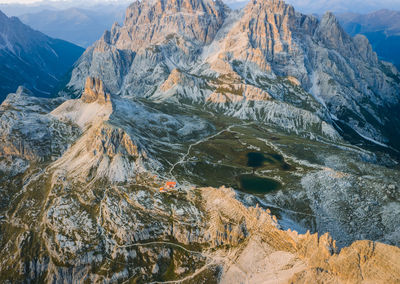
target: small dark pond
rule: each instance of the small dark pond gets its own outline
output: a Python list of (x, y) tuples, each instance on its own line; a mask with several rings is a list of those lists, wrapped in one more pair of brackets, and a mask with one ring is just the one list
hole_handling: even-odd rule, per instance
[(243, 192), (253, 194), (265, 194), (280, 188), (281, 184), (277, 181), (273, 179), (262, 177), (255, 175), (250, 174), (246, 174), (238, 177), (238, 181), (239, 189)]
[(265, 153), (267, 154), (256, 152), (251, 152), (247, 154), (247, 166), (255, 169), (258, 168), (265, 166), (267, 164), (271, 165), (275, 165), (283, 170), (289, 170), (291, 169), (290, 165), (285, 162), (283, 156), (279, 154), (273, 153)]
[(261, 153), (252, 152), (247, 154), (248, 161), (247, 162), (247, 166), (255, 168), (261, 167), (264, 165), (265, 159), (264, 155)]

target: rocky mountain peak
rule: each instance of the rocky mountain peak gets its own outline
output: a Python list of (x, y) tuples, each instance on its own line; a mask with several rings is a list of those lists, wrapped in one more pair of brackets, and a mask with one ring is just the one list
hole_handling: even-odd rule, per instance
[(97, 102), (101, 104), (105, 104), (109, 102), (110, 102), (110, 94), (105, 91), (105, 88), (103, 83), (100, 79), (91, 77), (87, 77), (84, 91), (82, 94), (81, 100), (86, 103), (90, 103)]
[[(292, 6), (281, 0), (255, 0), (249, 3), (245, 8), (246, 14), (253, 12), (252, 17), (257, 18), (265, 18), (266, 22), (274, 23), (272, 20), (275, 20), (275, 22), (279, 27), (283, 22), (283, 18), (294, 18), (295, 14), (295, 10)], [(260, 14), (254, 14), (256, 10)]]
[(248, 6), (255, 6), (262, 7), (267, 9), (279, 11), (284, 10), (289, 8), (290, 9), (294, 10), (292, 6), (285, 3), (287, 2), (280, 0), (254, 0), (249, 3)]
[(323, 16), (321, 22), (321, 24), (326, 25), (330, 24), (336, 25), (340, 24), (339, 23), (337, 19), (333, 13), (329, 11), (327, 11)]
[(336, 17), (330, 12), (326, 12), (323, 17), (316, 32), (316, 36), (324, 42), (324, 44), (331, 48), (336, 49), (344, 49), (344, 45), (351, 41), (351, 37), (344, 31)]
[(247, 5), (243, 12), (242, 16), (233, 27), (227, 35), (224, 44), (225, 48), (223, 52), (231, 54), (238, 59), (254, 63), (264, 72), (271, 72), (271, 63), (278, 59), (286, 59), (282, 57), (277, 58), (277, 54), (289, 54), (294, 47), (292, 31), (296, 28), (296, 19), (293, 7), (280, 0), (255, 0)]
[[(9, 17), (4, 13), (0, 10), (0, 23), (2, 23), (4, 25), (8, 24), (6, 23), (10, 21), (11, 21), (15, 23), (22, 24), (18, 17), (14, 17), (14, 16)], [(3, 26), (1, 28), (0, 26), (0, 30), (7, 28), (7, 26)]]
[(223, 23), (226, 12), (229, 8), (221, 1), (201, 0), (192, 1), (186, 0), (148, 0), (144, 1), (136, 1), (127, 8), (124, 26), (120, 29), (114, 26), (112, 34), (114, 41), (118, 48), (136, 50), (141, 47), (162, 42), (168, 35), (177, 34), (200, 43), (210, 43)]
[[(269, 103), (271, 98), (285, 103), (289, 102), (299, 108), (320, 112), (319, 117), (330, 124), (335, 118), (351, 125), (359, 133), (380, 142), (388, 143), (387, 134), (381, 131), (383, 125), (391, 123), (392, 116), (383, 119), (379, 119), (380, 109), (398, 104), (397, 78), (391, 68), (383, 68), (365, 37), (353, 38), (346, 34), (333, 14), (329, 12), (321, 19), (296, 12), (293, 7), (280, 0), (252, 0), (243, 11), (230, 11), (221, 1), (199, 0), (146, 0), (133, 3), (127, 10), (124, 26), (114, 25), (93, 48), (88, 49), (73, 71), (69, 87), (81, 91), (85, 80), (88, 76), (101, 78), (108, 89), (114, 94), (129, 97), (138, 96), (155, 99), (176, 99), (180, 96), (187, 97), (196, 102), (205, 101), (220, 104), (246, 104), (252, 98)], [(285, 95), (271, 88), (280, 85), (280, 78), (294, 78), (306, 96), (294, 101), (290, 94)], [(369, 110), (360, 114), (361, 108)]]

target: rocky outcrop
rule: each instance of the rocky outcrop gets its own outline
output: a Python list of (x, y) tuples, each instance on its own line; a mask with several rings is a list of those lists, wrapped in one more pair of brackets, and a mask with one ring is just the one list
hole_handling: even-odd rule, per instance
[(174, 68), (168, 77), (168, 78), (160, 87), (160, 89), (164, 92), (166, 92), (179, 85), (182, 84), (184, 79), (181, 72), (179, 70), (175, 69)]
[[(306, 257), (309, 257), (309, 263), (310, 269), (297, 273), (289, 280), (295, 283), (305, 283), (311, 281), (316, 281), (320, 282), (329, 281), (333, 281), (346, 283), (360, 283), (364, 282), (379, 283), (396, 283), (400, 278), (397, 268), (400, 264), (398, 259), (400, 251), (397, 247), (390, 246), (380, 243), (376, 243), (369, 241), (359, 241), (354, 243), (349, 247), (344, 248), (338, 253), (332, 253), (329, 248), (329, 241), (322, 237), (319, 241), (314, 235), (314, 242), (308, 243), (308, 249)], [(310, 241), (305, 238), (302, 242), (306, 243)]]
[(267, 279), (272, 280), (276, 283), (305, 283), (310, 282), (357, 283), (365, 282), (378, 283), (396, 283), (400, 278), (398, 267), (400, 267), (400, 248), (370, 241), (358, 241), (339, 251), (331, 237), (327, 234), (320, 236), (308, 233), (303, 235), (296, 232), (280, 230), (275, 218), (269, 212), (259, 208), (247, 208), (235, 198), (234, 191), (224, 188), (217, 189), (211, 188), (205, 188), (201, 190), (209, 220), (208, 234), (215, 245), (220, 246), (224, 245), (229, 247), (226, 251), (215, 253), (224, 268), (222, 275), (221, 283), (243, 282), (250, 283), (259, 283)]
[(144, 164), (148, 158), (146, 152), (143, 147), (138, 146), (138, 141), (133, 141), (131, 137), (122, 129), (111, 125), (106, 122), (92, 126), (86, 131), (63, 156), (52, 165), (55, 170), (62, 171), (68, 179), (75, 180), (101, 180), (106, 179), (112, 182), (123, 182), (132, 179), (140, 172), (145, 172), (146, 168)]
[(382, 10), (372, 12), (367, 14), (349, 13), (343, 13), (337, 14), (338, 19), (343, 27), (350, 35), (355, 36), (359, 34), (365, 35), (371, 43), (379, 57), (379, 58), (392, 63), (400, 70), (400, 59), (397, 52), (400, 48), (400, 43), (399, 39), (400, 31), (400, 13), (394, 9), (380, 9)]
[(250, 85), (240, 84), (232, 84), (230, 85), (226, 84), (222, 84), (217, 87), (216, 91), (209, 96), (206, 101), (217, 103), (238, 102), (243, 100), (248, 101), (267, 101), (273, 98), (266, 92), (256, 87)]
[(68, 146), (67, 145), (79, 135), (79, 130), (75, 127), (59, 121), (47, 115), (51, 109), (63, 102), (63, 99), (46, 100), (48, 99), (35, 98), (31, 92), (23, 87), (19, 87), (16, 93), (8, 95), (7, 99), (0, 105), (0, 158), (12, 159), (17, 157), (27, 161), (39, 161), (50, 160), (58, 156), (64, 152)]
[(77, 125), (85, 132), (74, 144), (52, 167), (65, 172), (69, 179), (106, 179), (117, 182), (121, 181), (125, 181), (135, 177), (138, 172), (146, 171), (143, 161), (148, 159), (145, 148), (140, 145), (139, 139), (135, 139), (125, 131), (122, 127), (115, 125), (112, 121), (111, 117), (114, 111), (113, 103), (110, 94), (106, 92), (103, 82), (99, 79), (87, 77), (85, 88), (79, 100), (69, 100), (54, 110), (51, 114), (61, 120), (66, 121)]
[(86, 103), (90, 103), (97, 102), (100, 104), (106, 104), (106, 103), (111, 101), (110, 96), (110, 94), (105, 92), (104, 86), (102, 81), (96, 78), (88, 77), (86, 81), (84, 90), (81, 97), (81, 100)]
[[(90, 89), (82, 95), (81, 99), (69, 100), (64, 103), (52, 111), (51, 114), (58, 119), (65, 122), (71, 123), (80, 127), (83, 131), (92, 127), (93, 126), (97, 126), (103, 122), (108, 120), (113, 111), (113, 106), (111, 101), (110, 96), (91, 89)], [(99, 87), (101, 84), (99, 82)]]
[[(341, 168), (334, 170), (330, 168), (325, 169), (302, 177), (301, 183), (308, 197), (313, 199), (311, 206), (317, 217), (316, 220), (318, 231), (323, 232), (329, 232), (336, 241), (340, 247), (348, 245), (355, 239), (371, 239), (399, 246), (400, 245), (399, 232), (398, 227), (400, 222), (394, 221), (400, 216), (400, 212), (395, 204), (390, 201), (392, 199), (397, 199), (400, 195), (396, 188), (392, 186), (393, 191), (383, 189), (391, 184), (384, 186), (384, 180), (376, 179), (368, 179), (366, 173), (363, 179), (356, 175), (348, 174), (348, 170)], [(386, 173), (382, 176), (386, 178), (390, 177), (390, 173)], [(354, 237), (349, 239), (349, 235)], [(340, 187), (340, 191), (336, 190)]]

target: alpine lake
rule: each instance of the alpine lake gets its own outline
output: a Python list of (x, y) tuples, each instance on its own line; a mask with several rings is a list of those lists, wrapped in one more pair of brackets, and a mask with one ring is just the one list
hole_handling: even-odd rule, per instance
[(276, 164), (282, 168), (282, 170), (289, 170), (291, 166), (284, 162), (284, 158), (278, 154), (272, 154), (256, 152), (249, 152), (247, 155), (247, 166), (253, 168), (253, 174), (245, 174), (237, 176), (237, 184), (240, 191), (251, 194), (265, 194), (273, 191), (278, 189), (282, 186), (280, 182), (274, 179), (261, 176), (254, 174), (254, 171), (259, 168), (261, 168), (267, 164)]

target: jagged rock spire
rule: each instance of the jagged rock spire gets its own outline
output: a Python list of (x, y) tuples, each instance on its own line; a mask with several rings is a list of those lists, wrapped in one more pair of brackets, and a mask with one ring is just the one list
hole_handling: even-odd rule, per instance
[(99, 79), (98, 78), (88, 77), (86, 80), (84, 91), (82, 95), (81, 100), (86, 103), (90, 103), (97, 102), (101, 104), (106, 104), (104, 103), (110, 102), (110, 94), (106, 92), (104, 86), (103, 82)]

